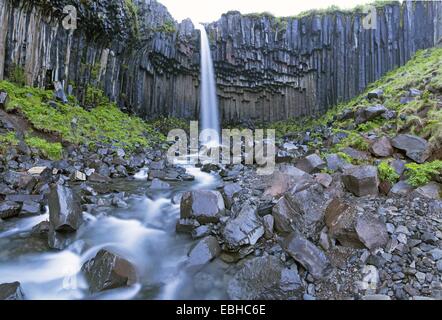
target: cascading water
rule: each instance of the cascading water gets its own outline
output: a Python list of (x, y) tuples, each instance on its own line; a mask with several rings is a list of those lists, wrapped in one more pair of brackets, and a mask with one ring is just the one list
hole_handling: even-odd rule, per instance
[(210, 129), (217, 133), (217, 137), (211, 137), (210, 142), (214, 142), (219, 143), (220, 131), (220, 122), (217, 97), (216, 92), (215, 76), (209, 41), (205, 27), (203, 25), (199, 25), (199, 29), (201, 33), (201, 63), (200, 67), (201, 73), (201, 105), (200, 109), (201, 127), (202, 130)]

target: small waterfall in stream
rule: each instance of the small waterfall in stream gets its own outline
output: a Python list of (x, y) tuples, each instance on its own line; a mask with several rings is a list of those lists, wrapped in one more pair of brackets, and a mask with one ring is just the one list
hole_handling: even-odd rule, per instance
[(201, 63), (200, 67), (201, 73), (201, 104), (200, 108), (201, 128), (202, 130), (211, 129), (219, 135), (216, 138), (211, 136), (209, 140), (205, 138), (203, 142), (219, 144), (220, 130), (220, 122), (216, 89), (215, 76), (212, 57), (211, 54), (208, 36), (204, 26), (199, 24), (199, 29), (201, 33)]

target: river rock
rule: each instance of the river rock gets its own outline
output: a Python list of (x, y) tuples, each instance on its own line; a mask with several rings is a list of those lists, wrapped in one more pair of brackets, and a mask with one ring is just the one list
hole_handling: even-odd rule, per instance
[(153, 179), (151, 184), (150, 189), (157, 190), (166, 190), (171, 188), (170, 184), (162, 181), (156, 178), (154, 179)]
[(129, 286), (135, 283), (137, 278), (137, 274), (134, 266), (128, 261), (115, 254), (103, 249), (98, 252), (94, 258), (88, 261), (82, 266), (82, 270), (89, 284), (90, 291), (94, 293), (106, 290), (122, 287)]
[(180, 214), (182, 219), (193, 218), (197, 219), (201, 224), (212, 223), (218, 222), (220, 217), (224, 214), (225, 208), (224, 201), (222, 196), (220, 192), (216, 191), (200, 190), (196, 191), (185, 192), (182, 197), (180, 207)]
[(370, 166), (357, 166), (353, 168), (348, 169), (344, 172), (342, 176), (342, 180), (344, 184), (348, 191), (352, 192), (355, 196), (377, 195), (378, 193), (379, 182), (377, 168), (374, 166)]
[(82, 221), (82, 212), (79, 200), (75, 194), (70, 188), (56, 184), (51, 187), (52, 188), (48, 197), (48, 202), (50, 218), (50, 222), (55, 231), (68, 232), (76, 231), (79, 227)]
[(302, 170), (309, 174), (318, 172), (326, 167), (326, 163), (316, 154), (312, 154), (298, 161), (296, 165), (297, 168)]
[(370, 147), (370, 151), (374, 156), (379, 157), (388, 157), (392, 155), (393, 153), (393, 149), (390, 142), (389, 138), (384, 136), (375, 141)]
[(426, 161), (431, 155), (431, 151), (429, 143), (424, 139), (417, 136), (412, 135), (408, 134), (401, 134), (392, 139), (391, 143), (395, 148), (400, 150), (405, 151), (407, 157), (413, 160), (418, 163), (422, 163)]
[(176, 232), (179, 233), (186, 233), (191, 234), (194, 230), (195, 229), (199, 227), (200, 225), (198, 221), (194, 219), (180, 219), (177, 221), (176, 228)]
[(90, 182), (101, 183), (107, 183), (111, 182), (111, 178), (107, 176), (94, 172), (88, 178), (88, 179)]
[(237, 251), (241, 246), (248, 245), (254, 245), (264, 234), (264, 227), (257, 214), (257, 209), (254, 205), (244, 204), (241, 210), (236, 218), (228, 220), (223, 230), (222, 234), (225, 241), (225, 244), (230, 251)]
[(20, 212), (21, 208), (21, 206), (19, 203), (10, 201), (4, 201), (0, 202), (0, 219), (6, 219), (18, 216)]
[(0, 300), (24, 300), (24, 295), (22, 291), (20, 282), (15, 282), (11, 283), (6, 283), (0, 284)]
[(5, 173), (4, 177), (3, 177), (5, 182), (13, 188), (16, 189), (31, 191), (37, 183), (37, 179), (34, 176), (27, 173), (11, 171), (9, 171)]
[(225, 202), (227, 208), (230, 209), (233, 203), (233, 200), (234, 196), (238, 194), (242, 189), (242, 187), (237, 183), (229, 183), (223, 187), (223, 194)]
[(214, 259), (219, 256), (221, 252), (221, 248), (216, 238), (212, 236), (208, 236), (198, 242), (195, 246), (191, 248), (188, 254), (189, 259), (188, 262), (188, 267), (195, 270), (200, 268)]
[(47, 236), (50, 230), (50, 225), (49, 221), (43, 221), (39, 223), (32, 228), (31, 233), (34, 236), (43, 237)]
[(227, 291), (230, 299), (237, 300), (282, 300), (302, 297), (303, 287), (298, 273), (295, 268), (288, 268), (283, 265), (279, 259), (274, 256), (266, 255), (268, 256), (258, 257), (246, 262), (242, 269), (237, 272), (233, 278), (229, 282)]
[(322, 279), (327, 277), (332, 271), (332, 267), (325, 253), (308, 240), (299, 235), (294, 232), (291, 234), (284, 240), (283, 245), (284, 250), (295, 260), (301, 264), (314, 278), (318, 279)]

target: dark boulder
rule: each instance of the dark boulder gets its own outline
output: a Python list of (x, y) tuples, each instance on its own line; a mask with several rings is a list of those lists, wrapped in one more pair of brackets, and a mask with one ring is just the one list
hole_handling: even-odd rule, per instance
[(22, 291), (21, 286), (19, 282), (14, 282), (12, 283), (6, 283), (0, 284), (0, 300), (24, 300), (24, 295)]
[(110, 178), (107, 176), (97, 173), (93, 172), (88, 178), (88, 179), (90, 182), (101, 183), (107, 183), (111, 182), (111, 178)]
[(204, 238), (198, 242), (195, 246), (191, 248), (188, 254), (189, 259), (188, 262), (188, 267), (193, 270), (197, 270), (199, 269), (220, 255), (221, 251), (221, 247), (220, 247), (217, 239), (213, 236), (209, 236)]
[(337, 154), (328, 154), (326, 157), (327, 167), (329, 170), (336, 171), (341, 171), (341, 172), (351, 167), (353, 167), (353, 165), (344, 160), (344, 159)]
[(236, 195), (242, 190), (242, 187), (237, 183), (229, 183), (223, 187), (223, 194), (225, 202), (227, 208), (230, 209), (233, 203), (233, 200)]
[(370, 151), (374, 156), (379, 157), (388, 157), (392, 155), (393, 153), (393, 149), (390, 142), (390, 139), (384, 136), (375, 141), (370, 147)]
[(150, 189), (157, 190), (166, 190), (171, 188), (170, 184), (166, 182), (164, 182), (156, 178), (152, 181), (150, 188)]
[(356, 115), (355, 114), (356, 118), (355, 121), (356, 125), (369, 121), (376, 118), (377, 117), (388, 111), (388, 110), (385, 106), (381, 105), (374, 105), (376, 106), (371, 106), (357, 110)]
[(274, 256), (266, 255), (268, 256), (258, 257), (246, 262), (242, 269), (237, 272), (229, 282), (227, 291), (230, 299), (237, 300), (275, 300), (298, 299), (302, 298), (303, 288), (302, 283), (296, 268), (288, 268), (283, 265), (279, 259)]
[(356, 167), (349, 169), (344, 172), (342, 176), (342, 180), (344, 184), (348, 191), (352, 192), (355, 196), (377, 195), (379, 190), (378, 189), (379, 185), (378, 172), (376, 166), (356, 166)]
[(21, 209), (21, 205), (18, 203), (10, 201), (2, 201), (4, 202), (0, 202), (0, 219), (6, 219), (16, 217), (19, 215)]
[(137, 279), (137, 273), (135, 267), (128, 261), (115, 254), (103, 249), (98, 252), (94, 258), (88, 261), (82, 266), (82, 270), (89, 284), (90, 291), (94, 293), (121, 287), (129, 286), (135, 283)]
[(391, 143), (393, 147), (400, 150), (405, 151), (407, 157), (413, 160), (418, 163), (422, 163), (426, 161), (430, 157), (431, 153), (430, 144), (424, 139), (417, 136), (412, 135), (408, 134), (401, 134), (392, 139)]
[(274, 223), (276, 231), (283, 235), (286, 235), (294, 231), (292, 225), (299, 225), (302, 221), (300, 215), (292, 208), (290, 203), (287, 200), (285, 196), (282, 196), (278, 201), (274, 207), (273, 206), (272, 214), (274, 218)]
[(218, 222), (220, 217), (224, 214), (225, 208), (224, 201), (222, 196), (220, 192), (216, 191), (199, 190), (184, 193), (181, 200), (180, 209), (180, 214), (182, 219), (194, 218), (203, 224), (210, 223), (214, 223)]
[(13, 171), (9, 171), (5, 173), (4, 177), (3, 177), (5, 182), (13, 188), (16, 189), (31, 191), (37, 183), (37, 179), (33, 176), (27, 173), (17, 172)]
[(50, 218), (50, 222), (55, 231), (64, 232), (72, 232), (78, 229), (82, 221), (82, 212), (80, 202), (74, 192), (69, 188), (56, 184), (51, 187), (51, 191), (48, 197), (48, 202)]
[(371, 91), (367, 94), (367, 99), (371, 100), (372, 99), (381, 99), (383, 97), (384, 91), (381, 89), (375, 89)]
[(314, 278), (318, 279), (322, 279), (327, 277), (332, 271), (332, 267), (325, 253), (308, 240), (299, 235), (294, 232), (285, 239), (283, 243), (283, 248), (291, 257), (302, 265)]
[(302, 170), (309, 174), (318, 172), (326, 167), (326, 163), (316, 154), (312, 154), (298, 161), (296, 165), (297, 168)]
[(387, 244), (389, 240), (386, 224), (377, 217), (370, 214), (364, 214), (359, 216), (358, 216), (355, 229), (360, 240), (368, 249), (373, 250), (379, 248), (384, 248)]

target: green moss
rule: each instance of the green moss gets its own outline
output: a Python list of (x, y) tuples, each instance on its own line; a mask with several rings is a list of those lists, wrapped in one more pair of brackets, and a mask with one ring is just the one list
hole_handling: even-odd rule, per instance
[[(0, 81), (0, 89), (7, 91), (10, 98), (8, 109), (15, 109), (26, 117), (37, 130), (54, 133), (58, 135), (65, 141), (76, 144), (94, 145), (98, 143), (111, 144), (124, 149), (129, 152), (134, 150), (138, 147), (147, 147), (153, 143), (162, 142), (166, 138), (161, 134), (155, 131), (153, 126), (136, 117), (125, 114), (113, 103), (106, 99), (101, 100), (94, 96), (95, 101), (99, 101), (94, 109), (88, 111), (73, 102), (66, 104), (57, 103), (50, 107), (47, 102), (52, 100), (53, 92), (29, 87), (21, 88), (9, 82)], [(96, 93), (100, 96), (105, 96), (102, 92)]]
[(62, 154), (63, 148), (61, 144), (62, 143), (52, 143), (47, 141), (47, 140), (36, 137), (27, 137), (26, 136), (25, 141), (29, 147), (37, 149), (41, 152), (43, 156), (48, 158), (52, 160), (58, 160), (62, 158)]
[(392, 184), (396, 183), (400, 177), (399, 176), (394, 169), (394, 168), (391, 167), (387, 161), (382, 161), (378, 166), (378, 171), (380, 180), (389, 182)]
[(102, 90), (95, 87), (91, 85), (90, 85), (86, 87), (85, 101), (85, 105), (89, 107), (95, 107), (104, 105), (108, 105), (110, 103), (109, 99), (104, 93)]
[(18, 145), (19, 141), (16, 136), (14, 132), (8, 132), (5, 134), (0, 134), (0, 153), (4, 153), (9, 147), (16, 146)]
[(129, 15), (132, 22), (132, 31), (136, 39), (138, 39), (140, 34), (139, 18), (138, 13), (138, 8), (135, 3), (131, 0), (125, 0), (124, 2), (126, 11), (127, 11)]
[(345, 161), (350, 164), (354, 163), (355, 159), (354, 159), (347, 154), (343, 152), (337, 152), (337, 155)]
[(359, 133), (352, 131), (347, 131), (343, 130), (341, 131), (347, 133), (347, 137), (342, 139), (341, 141), (332, 147), (333, 152), (334, 151), (339, 151), (347, 147), (351, 147), (357, 149), (361, 151), (367, 151), (369, 148), (369, 144)]
[(414, 187), (418, 187), (426, 184), (431, 181), (433, 177), (442, 173), (442, 160), (435, 160), (435, 161), (422, 164), (410, 163), (406, 165), (406, 174), (408, 183)]

